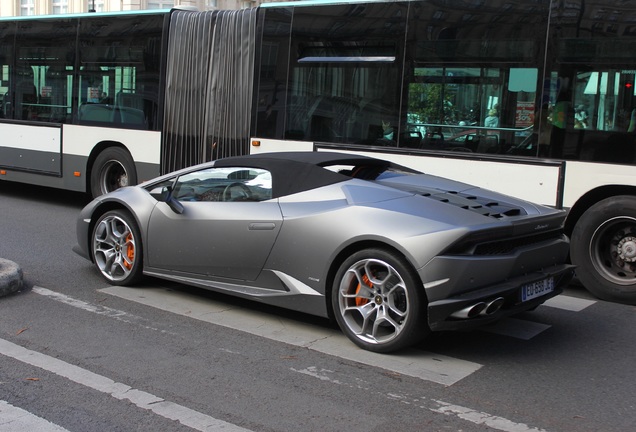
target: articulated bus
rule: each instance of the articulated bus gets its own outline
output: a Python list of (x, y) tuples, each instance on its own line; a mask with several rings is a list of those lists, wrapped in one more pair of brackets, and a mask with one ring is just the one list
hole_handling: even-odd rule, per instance
[(185, 10), (6, 18), (0, 20), (0, 179), (88, 192), (95, 196), (157, 176), (162, 173), (217, 157), (247, 153), (249, 132), (254, 63), (256, 9), (218, 12), (196, 13)]
[(636, 0), (427, 0), (404, 2), (281, 3), (262, 8), (259, 17), (259, 51), (252, 152), (334, 149), (383, 157), (427, 173), (448, 177), (544, 204), (569, 209), (566, 230), (571, 239), (571, 260), (578, 265), (577, 276), (589, 291), (605, 299), (636, 304)]
[(504, 0), (320, 1), (277, 2), (239, 11), (196, 12), (180, 10), (126, 14), (96, 14), (0, 20), (0, 134), (0, 179), (85, 191), (95, 195), (194, 163), (226, 156), (258, 152), (333, 150), (369, 154), (421, 170), (569, 211), (566, 226), (578, 278), (591, 292), (604, 299), (635, 304), (636, 296), (636, 0)]

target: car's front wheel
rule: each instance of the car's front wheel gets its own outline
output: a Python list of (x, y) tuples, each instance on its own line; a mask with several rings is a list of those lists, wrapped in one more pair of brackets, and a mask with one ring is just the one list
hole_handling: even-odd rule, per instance
[(91, 250), (95, 265), (104, 277), (114, 285), (130, 285), (138, 281), (142, 275), (142, 251), (141, 236), (135, 220), (129, 212), (122, 210), (112, 210), (101, 216), (94, 227), (92, 235)]
[(332, 304), (336, 320), (345, 335), (357, 345), (367, 350), (383, 353), (391, 352), (412, 345), (426, 337), (430, 331), (426, 322), (426, 298), (418, 276), (407, 261), (396, 253), (386, 250), (373, 248), (359, 251), (345, 260), (337, 272), (332, 289)]

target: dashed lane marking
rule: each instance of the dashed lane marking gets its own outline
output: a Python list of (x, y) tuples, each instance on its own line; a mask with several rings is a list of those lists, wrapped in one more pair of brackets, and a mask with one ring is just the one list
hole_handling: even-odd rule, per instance
[[(487, 332), (516, 338), (524, 340), (529, 340), (551, 327), (550, 325), (514, 318), (505, 318), (492, 325), (486, 326), (480, 330)], [(563, 310), (575, 312), (579, 312), (596, 303), (596, 301), (577, 298), (565, 295), (559, 295), (546, 301), (542, 306), (546, 306)]]
[[(361, 350), (350, 342), (340, 331), (323, 328), (279, 316), (246, 309), (184, 292), (160, 287), (137, 289), (112, 286), (99, 291), (107, 294), (183, 316), (245, 332), (277, 341), (307, 348), (346, 359), (444, 385), (452, 385), (481, 368), (480, 364), (421, 350), (412, 349), (401, 352), (397, 355), (388, 356)], [(84, 302), (40, 287), (34, 287), (34, 292), (84, 310), (124, 321), (138, 324), (150, 329), (158, 330), (142, 318), (125, 312)], [(549, 325), (511, 318), (507, 318), (492, 326), (486, 327), (484, 331), (525, 340), (529, 340), (550, 327)], [(589, 306), (595, 302), (562, 295), (545, 302), (547, 306), (568, 310), (579, 311)]]
[(22, 431), (27, 432), (35, 431), (40, 432), (68, 432), (68, 430), (22, 409), (14, 406), (5, 401), (0, 400), (0, 432), (18, 432)]
[(123, 287), (109, 287), (98, 291), (173, 313), (252, 334), (285, 343), (310, 349), (360, 363), (381, 368), (398, 373), (445, 385), (451, 385), (482, 368), (480, 364), (421, 350), (414, 349), (402, 351), (397, 355), (384, 355), (362, 350), (349, 341), (341, 332), (295, 321), (284, 317), (242, 308), (183, 292), (159, 288), (132, 289)]
[(485, 326), (479, 330), (495, 334), (512, 337), (524, 340), (529, 340), (551, 327), (552, 326), (544, 324), (513, 318), (505, 318), (493, 324)]
[[(87, 387), (109, 395), (119, 400), (127, 400), (140, 408), (151, 411), (165, 418), (176, 421), (197, 431), (215, 432), (219, 431), (228, 432), (248, 432), (248, 430), (163, 399), (149, 393), (128, 386), (74, 365), (67, 363), (56, 358), (27, 349), (8, 341), (0, 339), (0, 354), (47, 371)], [(8, 429), (9, 431), (14, 432), (20, 429)], [(32, 428), (38, 431), (43, 430), (38, 428)], [(57, 429), (58, 432), (65, 429)]]
[(505, 418), (480, 411), (475, 410), (471, 408), (453, 404), (440, 400), (432, 399), (422, 395), (413, 395), (406, 393), (385, 392), (374, 390), (372, 384), (358, 379), (351, 381), (350, 377), (333, 371), (312, 366), (304, 369), (290, 369), (294, 372), (309, 376), (338, 386), (361, 389), (392, 401), (397, 401), (414, 409), (422, 409), (458, 418), (479, 425), (484, 425), (492, 429), (507, 432), (546, 432), (545, 430), (509, 420)]
[(578, 298), (565, 295), (559, 295), (548, 300), (543, 304), (546, 306), (574, 312), (579, 312), (596, 303), (596, 301), (592, 300)]

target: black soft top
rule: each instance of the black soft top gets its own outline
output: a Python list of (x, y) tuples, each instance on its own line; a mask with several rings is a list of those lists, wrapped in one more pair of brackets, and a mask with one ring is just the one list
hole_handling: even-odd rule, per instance
[(350, 180), (352, 176), (332, 171), (324, 168), (329, 166), (340, 165), (369, 168), (373, 168), (377, 171), (382, 171), (389, 167), (397, 167), (405, 171), (413, 171), (407, 168), (401, 167), (390, 162), (365, 156), (334, 152), (275, 152), (226, 158), (215, 161), (213, 166), (222, 167), (238, 166), (249, 168), (261, 168), (269, 171), (272, 176), (272, 196), (275, 198), (301, 192), (328, 185)]

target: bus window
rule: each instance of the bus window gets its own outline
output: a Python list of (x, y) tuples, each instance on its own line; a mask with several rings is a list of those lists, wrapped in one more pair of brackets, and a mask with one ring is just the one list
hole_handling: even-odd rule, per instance
[(147, 17), (122, 17), (116, 20), (101, 19), (83, 20), (80, 27), (79, 48), (80, 65), (79, 82), (78, 119), (80, 123), (98, 126), (113, 125), (117, 127), (137, 129), (156, 129), (158, 105), (157, 95), (159, 83), (159, 62), (153, 60), (160, 58), (162, 16), (149, 16)]
[(585, 65), (563, 68), (560, 73), (554, 72), (551, 75), (550, 93), (547, 119), (550, 132), (549, 136), (551, 156), (566, 159), (605, 162), (636, 162), (636, 100), (634, 86), (636, 69), (622, 69), (590, 70)]
[(534, 68), (503, 68), (415, 67), (413, 79), (408, 88), (408, 105), (407, 124), (412, 128), (421, 132), (423, 136), (419, 148), (486, 153), (507, 153), (522, 150), (524, 141), (531, 135), (534, 123), (535, 103), (538, 69)]
[(323, 142), (396, 146), (398, 138), (401, 96), (402, 52), (407, 5), (394, 3), (364, 5), (346, 4), (327, 8), (311, 7), (295, 9), (291, 39), (290, 79), (284, 137), (290, 139)]
[(577, 129), (592, 129), (602, 131), (629, 131), (633, 131), (636, 124), (632, 124), (632, 113), (636, 107), (634, 103), (634, 78), (635, 70), (608, 70), (606, 71), (578, 72), (575, 76), (574, 92), (572, 105), (573, 109), (573, 127)]
[(9, 89), (8, 84), (10, 80), (10, 65), (0, 64), (0, 118), (5, 118), (11, 116), (10, 112), (11, 104), (9, 96)]
[[(294, 135), (299, 139), (328, 142), (355, 143), (382, 145), (396, 145), (396, 136), (399, 108), (397, 77), (394, 65), (372, 64), (361, 63), (356, 60), (335, 64), (318, 60), (303, 63), (293, 70), (287, 135), (289, 139)], [(359, 51), (365, 52), (362, 46)], [(327, 91), (323, 90), (328, 85)]]
[(38, 22), (30, 22), (26, 21), (18, 23), (18, 34), (16, 38), (16, 67), (14, 75), (15, 85), (13, 119), (26, 120), (61, 123), (70, 122), (72, 109), (72, 85), (74, 62), (75, 58), (73, 44), (77, 29), (77, 19), (64, 19), (46, 20)]
[(445, 9), (428, 2), (413, 3), (409, 19), (406, 47), (405, 100), (406, 113), (402, 117), (408, 131), (416, 132), (424, 136), (419, 145), (410, 132), (407, 141), (401, 141), (399, 146), (425, 149), (485, 153), (534, 155), (537, 151), (533, 141), (539, 72), (538, 64), (542, 55), (542, 35), (535, 30), (545, 19), (538, 8), (528, 3), (507, 3), (505, 8), (498, 9), (494, 4), (491, 13), (475, 13), (469, 6)]
[(0, 26), (0, 118), (12, 118), (12, 108), (10, 87), (12, 68), (14, 61), (13, 46), (15, 25), (8, 23), (1, 23)]

